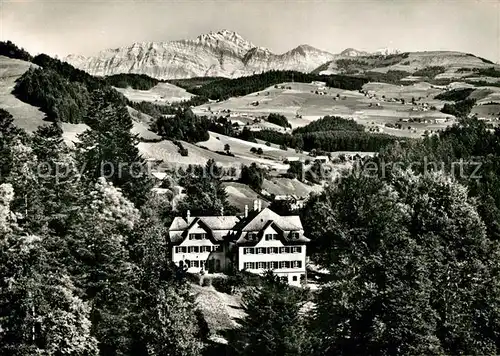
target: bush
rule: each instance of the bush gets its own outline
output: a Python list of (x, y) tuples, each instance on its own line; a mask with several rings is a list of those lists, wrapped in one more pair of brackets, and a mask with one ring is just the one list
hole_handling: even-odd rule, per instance
[(243, 166), (241, 171), (241, 175), (240, 182), (246, 184), (253, 189), (260, 191), (262, 189), (262, 185), (265, 177), (265, 171), (261, 168), (254, 162), (249, 166)]
[(222, 277), (214, 277), (212, 280), (212, 286), (218, 291), (222, 293), (231, 294), (235, 293), (234, 292), (234, 287), (232, 282), (228, 276), (228, 278)]
[(201, 285), (204, 286), (208, 287), (212, 286), (212, 282), (213, 278), (205, 275), (201, 277)]
[(280, 114), (270, 113), (267, 119), (268, 123), (269, 122), (285, 128), (291, 128), (291, 124), (290, 124), (285, 116)]

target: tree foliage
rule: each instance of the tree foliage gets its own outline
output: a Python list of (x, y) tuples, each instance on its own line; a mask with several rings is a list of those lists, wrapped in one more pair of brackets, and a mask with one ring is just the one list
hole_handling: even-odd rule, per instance
[(11, 58), (18, 59), (26, 61), (30, 61), (32, 60), (32, 56), (26, 51), (22, 48), (17, 47), (15, 44), (8, 40), (9, 41), (0, 41), (0, 55), (5, 56)]

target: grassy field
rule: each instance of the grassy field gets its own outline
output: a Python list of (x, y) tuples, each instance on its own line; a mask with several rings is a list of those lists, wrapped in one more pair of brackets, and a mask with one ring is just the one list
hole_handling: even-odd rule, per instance
[[(316, 84), (296, 83), (285, 83), (270, 87), (262, 91), (216, 103), (206, 104), (195, 108), (195, 112), (201, 115), (207, 115), (209, 107), (214, 114), (228, 109), (236, 115), (243, 114), (256, 117), (265, 116), (273, 112), (285, 115), (294, 128), (303, 126), (326, 115), (331, 115), (352, 118), (369, 128), (373, 127), (383, 132), (398, 136), (411, 137), (420, 137), (427, 130), (436, 130), (444, 128), (453, 123), (453, 117), (439, 112), (445, 102), (433, 98), (438, 94), (442, 92), (447, 88), (441, 88), (424, 82), (403, 86), (381, 83), (368, 83), (363, 88), (363, 93), (332, 88), (319, 89)], [(402, 129), (385, 128), (385, 124), (394, 124), (400, 122), (400, 119), (408, 120), (413, 119), (418, 119), (427, 123), (403, 125)], [(437, 110), (422, 110), (424, 104), (428, 107), (435, 106)], [(440, 121), (447, 118), (452, 119), (447, 122), (436, 123), (436, 119)], [(411, 105), (412, 98), (416, 99), (417, 105)], [(254, 106), (254, 102), (259, 102), (258, 106)], [(407, 103), (402, 104), (401, 98)], [(235, 120), (242, 121), (238, 116)], [(319, 92), (325, 93), (320, 96)]]
[(190, 99), (193, 95), (184, 89), (169, 83), (158, 83), (157, 85), (149, 90), (138, 90), (130, 88), (114, 88), (120, 92), (126, 97), (130, 100), (137, 102), (144, 101), (153, 102), (157, 104), (163, 104), (165, 105), (171, 103)]
[(197, 305), (200, 309), (208, 325), (212, 337), (223, 337), (224, 331), (238, 326), (237, 320), (243, 318), (245, 315), (241, 308), (241, 297), (237, 295), (230, 295), (216, 291), (213, 287), (202, 287), (196, 284), (191, 284), (192, 290), (195, 296), (195, 300)]
[(73, 147), (74, 143), (75, 143), (79, 141), (77, 137), (77, 136), (81, 134), (88, 129), (91, 129), (85, 124), (79, 124), (61, 123), (62, 128), (63, 132), (63, 138), (66, 144)]
[(235, 182), (225, 182), (224, 184), (226, 191), (228, 195), (228, 199), (229, 203), (237, 208), (240, 212), (244, 211), (246, 204), (252, 210), (254, 200), (261, 199), (263, 209), (269, 205), (269, 202), (261, 197), (254, 191), (246, 185), (241, 183)]
[(8, 111), (13, 116), (15, 125), (29, 132), (35, 131), (38, 127), (48, 123), (44, 120), (46, 115), (38, 108), (25, 103), (16, 98), (12, 93), (15, 85), (15, 81), (27, 71), (32, 66), (37, 67), (34, 64), (27, 62), (2, 56), (0, 56), (0, 107)]

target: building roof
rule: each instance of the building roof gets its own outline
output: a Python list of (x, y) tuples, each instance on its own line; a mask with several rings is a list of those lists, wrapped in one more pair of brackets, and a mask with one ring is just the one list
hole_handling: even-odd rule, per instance
[(200, 217), (190, 217), (188, 222), (184, 217), (175, 217), (169, 228), (169, 236), (171, 242), (179, 242), (186, 237), (187, 229), (191, 227), (198, 222), (209, 230), (211, 237), (216, 241), (222, 241), (223, 239), (235, 225), (239, 220), (239, 218), (235, 216), (204, 216)]
[(265, 208), (259, 212), (254, 211), (246, 218), (240, 220), (238, 224), (234, 229), (244, 231), (260, 231), (265, 225), (269, 221), (274, 221), (282, 230), (289, 231), (293, 230), (296, 231), (303, 230), (302, 224), (299, 216), (281, 216), (269, 209), (270, 208)]
[[(248, 216), (244, 218), (240, 218), (236, 216), (210, 216), (190, 217), (188, 222), (184, 217), (175, 217), (169, 228), (169, 237), (171, 242), (176, 243), (180, 242), (186, 238), (188, 230), (197, 223), (207, 229), (208, 235), (214, 243), (223, 241), (227, 237), (238, 244), (245, 245), (254, 245), (262, 238), (264, 230), (271, 225), (278, 232), (283, 242), (288, 244), (309, 242), (310, 240), (303, 235), (303, 227), (299, 216), (281, 216), (268, 208), (259, 211), (250, 211)], [(250, 240), (246, 238), (248, 232), (258, 232), (258, 238)], [(300, 236), (292, 238), (291, 232), (298, 232)]]

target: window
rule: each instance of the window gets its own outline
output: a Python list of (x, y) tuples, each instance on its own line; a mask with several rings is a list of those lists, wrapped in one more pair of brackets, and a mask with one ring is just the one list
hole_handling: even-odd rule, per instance
[(267, 253), (270, 254), (275, 254), (279, 252), (277, 251), (279, 251), (277, 247), (270, 247), (268, 248), (267, 249)]
[(255, 233), (248, 233), (247, 235), (247, 239), (250, 240), (255, 240), (257, 238), (257, 234)]
[(292, 268), (301, 268), (302, 264), (302, 262), (300, 261), (292, 261)]
[(265, 263), (263, 262), (258, 262), (257, 264), (257, 268), (260, 269), (264, 269), (265, 267)]
[(185, 260), (185, 266), (188, 268), (192, 267), (191, 266), (190, 260)]
[(292, 232), (291, 234), (291, 238), (294, 239), (298, 239), (299, 237), (299, 232)]
[(177, 247), (176, 248), (176, 253), (186, 253), (186, 251), (187, 251), (185, 246), (179, 246)]
[(280, 261), (280, 268), (285, 268), (286, 264), (284, 263), (287, 261)]
[(288, 282), (288, 280), (287, 276), (281, 276), (280, 279), (282, 282)]
[(273, 240), (273, 234), (267, 234), (266, 233), (265, 238), (266, 241)]
[(297, 281), (297, 276), (293, 276), (292, 279), (293, 281)]
[(246, 254), (253, 254), (255, 253), (254, 248), (250, 247), (251, 248), (244, 248), (243, 253)]
[(273, 261), (275, 262), (272, 262), (272, 267), (270, 268), (274, 269), (278, 269), (279, 267), (279, 263), (277, 261)]
[(188, 251), (190, 253), (198, 253), (199, 251), (199, 247), (197, 246), (189, 246)]
[(257, 248), (257, 254), (265, 254), (266, 252), (266, 248)]
[(206, 239), (206, 233), (191, 233), (193, 234), (189, 234), (189, 239), (192, 240), (201, 240)]
[(195, 260), (191, 262), (191, 267), (193, 267), (198, 268), (199, 266), (199, 261), (197, 260)]
[(248, 262), (244, 263), (244, 269), (255, 269), (255, 263), (253, 262)]
[(301, 248), (300, 246), (296, 246), (292, 248), (292, 252), (295, 253), (299, 253), (301, 252)]
[(286, 248), (284, 247), (280, 247), (280, 251), (279, 249), (280, 253), (285, 253), (286, 252)]
[(205, 268), (206, 261), (202, 260), (201, 262), (200, 260), (200, 266), (201, 268)]
[(200, 248), (200, 252), (211, 252), (212, 247), (210, 246), (201, 246)]

